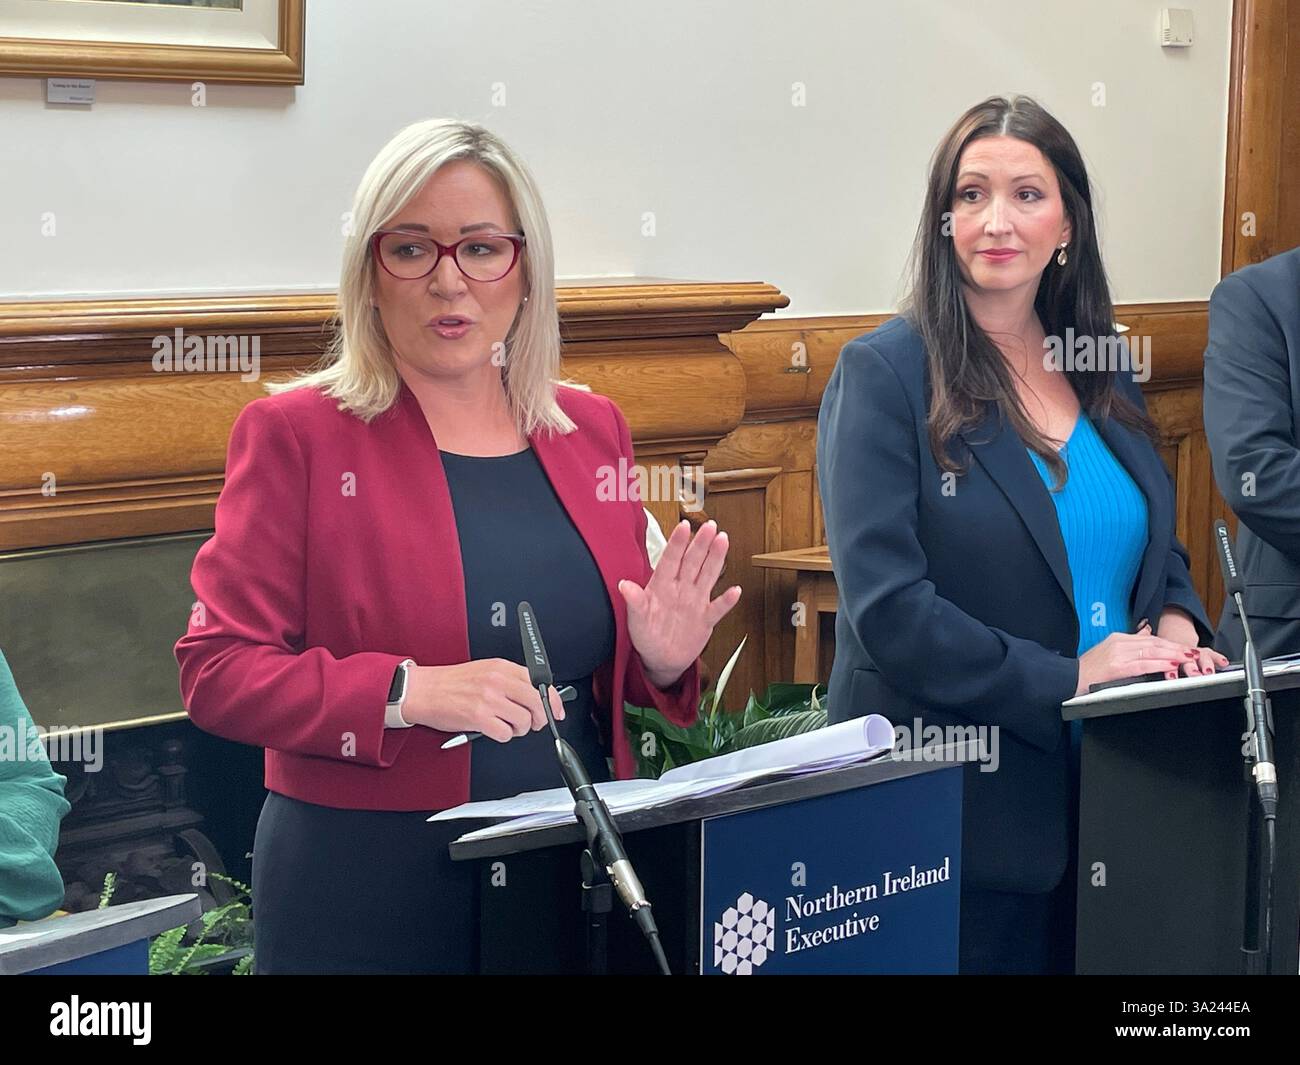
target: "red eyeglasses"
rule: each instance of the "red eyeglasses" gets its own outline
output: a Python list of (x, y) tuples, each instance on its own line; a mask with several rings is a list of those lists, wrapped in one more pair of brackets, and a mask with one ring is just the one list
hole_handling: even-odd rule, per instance
[(515, 267), (526, 241), (524, 235), (491, 233), (468, 236), (450, 245), (444, 245), (432, 238), (398, 230), (380, 230), (371, 237), (371, 245), (374, 256), (387, 273), (398, 279), (413, 280), (425, 277), (434, 271), (444, 256), (450, 255), (464, 276), (473, 281), (490, 282), (502, 279)]

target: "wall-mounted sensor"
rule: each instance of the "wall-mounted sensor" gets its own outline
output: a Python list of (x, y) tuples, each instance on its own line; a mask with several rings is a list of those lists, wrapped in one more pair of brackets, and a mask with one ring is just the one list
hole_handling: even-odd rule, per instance
[(1160, 42), (1162, 47), (1171, 48), (1181, 48), (1190, 47), (1193, 42), (1193, 13), (1190, 9), (1164, 8), (1161, 12), (1161, 33)]

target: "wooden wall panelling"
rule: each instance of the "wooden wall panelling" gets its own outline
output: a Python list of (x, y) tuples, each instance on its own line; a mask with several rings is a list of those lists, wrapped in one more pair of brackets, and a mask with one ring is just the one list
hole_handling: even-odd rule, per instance
[[(1226, 274), (1300, 245), (1300, 0), (1234, 0), (1221, 271)], [(1243, 232), (1248, 212), (1254, 232)]]
[(1205, 302), (1181, 303), (1128, 304), (1115, 309), (1118, 320), (1130, 328), (1130, 337), (1149, 337), (1152, 377), (1143, 386), (1148, 408), (1165, 445), (1161, 452), (1175, 480), (1178, 536), (1189, 550), (1191, 577), (1212, 621), (1216, 624), (1224, 592), (1211, 534), (1213, 522), (1222, 517), (1234, 522), (1214, 482), (1202, 413), (1202, 363), (1208, 336), (1208, 306)]
[(1176, 527), (1179, 538), (1189, 550), (1191, 578), (1203, 601), (1212, 624), (1216, 624), (1223, 601), (1222, 579), (1212, 538), (1212, 523), (1222, 517), (1234, 523), (1213, 479), (1208, 441), (1202, 423), (1201, 387), (1197, 384), (1158, 391), (1148, 397), (1149, 409), (1162, 434), (1161, 454), (1174, 477), (1176, 488)]
[[(765, 544), (744, 554), (743, 595), (763, 602), (767, 620), (761, 631), (752, 631), (745, 657), (763, 663), (762, 672), (768, 680), (790, 679), (793, 667), (791, 608), (795, 598), (794, 574), (751, 567), (747, 560), (756, 553), (806, 545), (811, 529), (813, 468), (815, 452), (815, 420), (807, 416), (779, 421), (747, 421), (714, 446), (707, 459), (710, 490), (715, 479), (750, 469), (774, 470), (762, 513), (762, 522), (774, 532), (759, 538), (757, 531), (725, 525), (734, 544), (738, 535), (747, 542)], [(736, 521), (756, 521), (758, 517), (747, 510), (731, 514)]]
[[(323, 295), (0, 304), (0, 549), (55, 545), (211, 528), (230, 425), (243, 405), (264, 392), (260, 381), (245, 381), (232, 372), (162, 373), (152, 367), (157, 336), (244, 337), (257, 339), (263, 376), (278, 377), (313, 364), (327, 344), (334, 299)], [(558, 291), (562, 330), (567, 340), (565, 371), (623, 405), (636, 440), (656, 453), (699, 453), (739, 423), (744, 407), (744, 372), (717, 338), (788, 302), (777, 289), (762, 283), (680, 283), (625, 280), (567, 284)], [(56, 492), (41, 491), (53, 473)]]
[(891, 315), (879, 314), (760, 319), (741, 331), (722, 338), (744, 366), (747, 384), (746, 418), (750, 421), (766, 418), (816, 416), (822, 394), (840, 350), (848, 341), (870, 331), (888, 319)]
[[(741, 362), (746, 376), (746, 406), (744, 422), (709, 453), (709, 470), (721, 471), (759, 465), (779, 469), (769, 496), (769, 508), (780, 508), (775, 520), (780, 530), (780, 550), (825, 542), (815, 464), (817, 415), (822, 393), (842, 345), (885, 320), (887, 315), (762, 319), (722, 339)], [(760, 694), (768, 682), (793, 678), (796, 631), (793, 614), (798, 579), (792, 571), (749, 569), (747, 590), (763, 594), (765, 615), (762, 682), (753, 689)]]
[(739, 583), (743, 591), (737, 606), (717, 625), (704, 658), (709, 685), (743, 638), (747, 637), (745, 649), (728, 682), (725, 704), (730, 710), (741, 710), (750, 691), (762, 696), (768, 673), (763, 652), (772, 638), (773, 619), (761, 571), (750, 565), (752, 555), (781, 548), (780, 512), (782, 487), (779, 467), (758, 467), (706, 473), (708, 512), (727, 533), (730, 542), (728, 558), (717, 587), (718, 591)]

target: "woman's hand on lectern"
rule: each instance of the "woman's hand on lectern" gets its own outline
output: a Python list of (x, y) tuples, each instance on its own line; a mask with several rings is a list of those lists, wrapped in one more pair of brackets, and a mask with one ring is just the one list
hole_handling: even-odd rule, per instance
[(1144, 621), (1136, 633), (1112, 633), (1081, 656), (1076, 695), (1086, 694), (1092, 684), (1135, 677), (1148, 673), (1163, 673), (1167, 676), (1176, 676), (1187, 663), (1198, 658), (1197, 647), (1152, 634), (1149, 623)]
[(1197, 647), (1198, 635), (1190, 615), (1180, 608), (1167, 606), (1162, 613), (1157, 624), (1157, 634), (1164, 638), (1189, 645), (1197, 651), (1197, 656), (1183, 664), (1181, 673), (1189, 676), (1212, 674), (1218, 669), (1225, 668), (1228, 664), (1228, 660), (1225, 656), (1209, 647)]

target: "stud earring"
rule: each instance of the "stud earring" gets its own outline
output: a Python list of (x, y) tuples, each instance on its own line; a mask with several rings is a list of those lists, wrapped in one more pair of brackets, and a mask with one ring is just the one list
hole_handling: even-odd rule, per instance
[(1060, 247), (1059, 253), (1056, 259), (1059, 266), (1065, 266), (1068, 260), (1068, 256), (1066, 250), (1067, 245), (1063, 243)]

